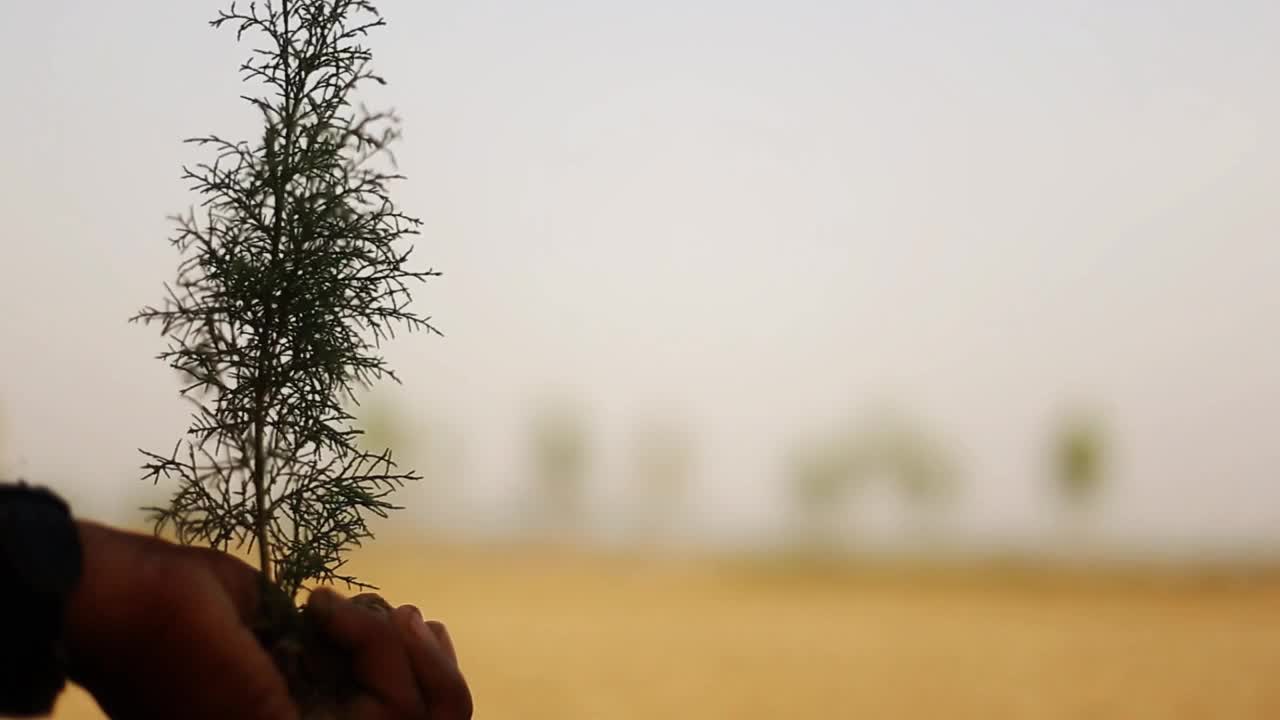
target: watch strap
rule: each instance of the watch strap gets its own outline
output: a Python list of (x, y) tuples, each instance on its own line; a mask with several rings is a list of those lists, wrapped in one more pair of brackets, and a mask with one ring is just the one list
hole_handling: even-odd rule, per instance
[(32, 716), (48, 713), (66, 684), (67, 664), (62, 639), (67, 606), (81, 575), (83, 558), (78, 532), (67, 504), (51, 491), (22, 484), (0, 484), (0, 581), (6, 586), (0, 593), (0, 674), (0, 715)]

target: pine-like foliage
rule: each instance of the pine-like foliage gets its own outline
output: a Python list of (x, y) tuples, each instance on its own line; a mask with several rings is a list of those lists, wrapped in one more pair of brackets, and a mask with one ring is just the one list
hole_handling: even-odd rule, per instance
[(264, 132), (255, 142), (230, 140), (215, 135), (187, 140), (212, 151), (213, 160), (183, 170), (203, 202), (178, 221), (174, 244), (183, 260), (161, 306), (144, 308), (134, 320), (159, 324), (170, 343), (161, 357), (190, 381), (181, 391), (197, 408), (185, 438), (168, 454), (145, 452), (147, 479), (175, 478), (179, 487), (168, 507), (151, 509), (158, 532), (171, 527), (181, 542), (208, 544), (218, 549), (256, 547), (264, 577), (292, 596), (309, 580), (362, 584), (343, 572), (343, 552), (371, 536), (366, 519), (394, 509), (387, 496), (417, 475), (397, 469), (389, 451), (374, 454), (357, 448), (351, 408), (358, 390), (385, 376), (398, 381), (380, 354), (379, 346), (399, 329), (435, 331), (427, 319), (409, 309), (411, 286), (437, 273), (408, 269), (410, 250), (401, 243), (418, 232), (420, 221), (399, 211), (389, 197), (389, 186), (398, 179), (388, 147), (399, 137), (398, 120), (392, 113), (371, 113), (353, 103), (353, 94), (364, 82), (385, 83), (368, 69), (371, 53), (363, 44), (369, 32), (385, 23), (376, 7), (366, 0), (281, 0), (230, 6), (210, 24), (262, 40), (241, 68), (245, 82), (263, 89), (260, 95), (243, 97), (260, 112)]

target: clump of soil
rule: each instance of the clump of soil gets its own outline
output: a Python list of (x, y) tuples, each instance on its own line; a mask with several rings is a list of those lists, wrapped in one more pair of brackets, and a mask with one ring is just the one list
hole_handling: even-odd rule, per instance
[[(267, 591), (260, 619), (255, 628), (258, 638), (273, 659), (288, 683), (290, 691), (301, 712), (301, 720), (346, 720), (350, 703), (360, 690), (353, 671), (349, 653), (325, 636), (305, 607), (299, 608), (277, 588)], [(352, 597), (353, 602), (385, 617), (389, 622), (392, 608), (382, 597), (373, 592)]]

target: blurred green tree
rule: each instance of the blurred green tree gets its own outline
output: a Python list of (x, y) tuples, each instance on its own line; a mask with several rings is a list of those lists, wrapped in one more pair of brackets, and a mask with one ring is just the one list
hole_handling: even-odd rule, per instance
[(1106, 482), (1106, 466), (1107, 444), (1104, 426), (1097, 414), (1077, 411), (1065, 415), (1052, 435), (1050, 451), (1051, 478), (1059, 501), (1066, 513), (1063, 539), (1070, 550), (1080, 553), (1088, 542), (1088, 516), (1094, 512)]
[(920, 422), (900, 414), (874, 417), (865, 429), (861, 445), (869, 455), (856, 466), (884, 473), (895, 488), (912, 515), (914, 539), (921, 550), (932, 550), (936, 547), (939, 513), (956, 491), (956, 463), (952, 455), (932, 433), (926, 430)]
[(807, 446), (793, 453), (788, 466), (794, 514), (795, 538), (806, 551), (826, 554), (837, 550), (848, 527), (850, 499), (863, 488), (883, 482), (891, 485), (911, 511), (914, 540), (921, 549), (934, 547), (939, 513), (956, 490), (957, 463), (942, 443), (919, 422), (900, 412), (877, 411), (868, 413), (847, 432)]
[(452, 516), (456, 516), (458, 479), (461, 471), (460, 440), (448, 424), (430, 419), (420, 421), (408, 417), (392, 392), (374, 392), (367, 394), (351, 412), (359, 417), (358, 426), (362, 433), (358, 441), (359, 446), (371, 452), (384, 448), (389, 449), (402, 461), (412, 465), (420, 478), (411, 492), (420, 493), (425, 501), (417, 504), (415, 515), (415, 523), (437, 524)]
[(403, 418), (396, 403), (382, 393), (367, 393), (358, 406), (349, 410), (359, 418), (356, 424), (360, 432), (357, 445), (370, 452), (378, 452), (388, 448), (398, 456), (404, 455), (410, 436), (414, 434), (407, 424), (407, 420)]
[(635, 526), (641, 542), (654, 544), (672, 533), (690, 484), (694, 459), (694, 448), (690, 434), (676, 423), (658, 421), (641, 424), (633, 434), (632, 472), (635, 500), (632, 504)]
[(1060, 496), (1064, 501), (1074, 506), (1082, 506), (1094, 503), (1102, 488), (1104, 479), (1103, 468), (1105, 445), (1104, 434), (1100, 422), (1090, 417), (1079, 415), (1073, 415), (1064, 420), (1057, 431), (1053, 449), (1054, 481)]
[(590, 455), (587, 425), (583, 416), (568, 404), (549, 404), (536, 411), (530, 425), (530, 452), (535, 486), (536, 520), (553, 535), (575, 537), (584, 529), (583, 525)]
[(804, 443), (792, 451), (786, 462), (786, 472), (792, 509), (791, 520), (793, 549), (809, 555), (829, 555), (841, 549), (841, 535), (845, 525), (847, 505), (852, 489), (854, 477), (851, 457), (845, 445), (829, 441)]

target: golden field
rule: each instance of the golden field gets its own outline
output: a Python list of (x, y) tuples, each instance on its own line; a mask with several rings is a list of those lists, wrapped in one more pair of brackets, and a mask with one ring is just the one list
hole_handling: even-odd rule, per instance
[[(710, 560), (594, 555), (548, 549), (481, 548), (384, 542), (352, 561), (358, 574), (380, 585), (392, 603), (412, 602), (449, 624), (476, 699), (476, 718), (534, 720), (652, 720), (656, 718), (727, 718), (753, 720), (788, 718), (1280, 718), (1280, 577), (1270, 573), (1235, 577), (1161, 573), (1114, 575), (984, 570), (916, 571), (801, 569)], [(101, 717), (90, 699), (70, 691), (54, 716), (63, 720)]]

